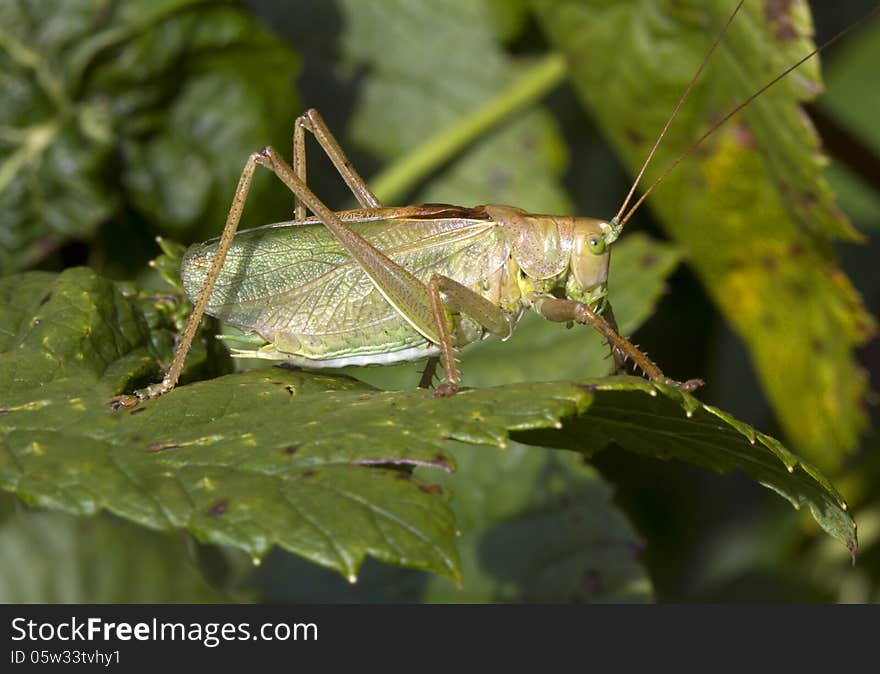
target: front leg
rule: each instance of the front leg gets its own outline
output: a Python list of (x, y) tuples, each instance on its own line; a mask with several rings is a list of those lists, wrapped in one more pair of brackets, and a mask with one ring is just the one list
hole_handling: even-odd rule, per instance
[(590, 325), (600, 333), (614, 349), (618, 349), (635, 363), (652, 381), (675, 386), (687, 392), (692, 392), (705, 383), (699, 379), (693, 379), (683, 382), (678, 382), (667, 377), (651, 359), (634, 345), (615, 331), (608, 322), (586, 305), (573, 300), (556, 298), (551, 296), (536, 295), (530, 298), (539, 314), (546, 319), (555, 322), (574, 322), (586, 325)]

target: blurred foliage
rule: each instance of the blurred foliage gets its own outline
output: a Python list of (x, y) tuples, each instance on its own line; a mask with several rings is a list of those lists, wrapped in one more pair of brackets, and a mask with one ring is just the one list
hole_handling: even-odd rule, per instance
[(612, 491), (597, 473), (574, 454), (552, 452), (512, 442), (504, 449), (455, 447), (460, 458), (457, 474), (439, 477), (440, 483), (454, 490), (455, 513), (463, 534), (458, 542), (464, 584), (459, 590), (441, 578), (390, 567), (366, 564), (356, 587), (347, 586), (340, 578), (287, 556), (270, 555), (256, 580), (261, 590), (281, 600), (302, 602), (363, 601), (495, 602), (540, 601), (646, 602), (652, 598), (652, 588), (639, 559), (644, 545), (620, 511), (611, 502)]
[[(293, 120), (303, 105), (318, 107), (364, 176), (379, 179), (519, 83), (531, 65), (556, 49), (567, 57), (569, 79), (540, 102), (516, 109), (396, 194), (394, 202), (508, 203), (536, 210), (610, 216), (630, 185), (625, 171), (637, 166), (734, 2), (597, 1), (357, 2), (353, 0), (228, 3), (173, 0), (111, 4), (79, 0), (59, 9), (31, 1), (0, 4), (0, 272), (88, 263), (110, 278), (137, 279), (110, 303), (113, 348), (128, 354), (115, 362), (105, 343), (68, 342), (66, 357), (86, 354), (85, 378), (99, 382), (90, 399), (149, 381), (168, 360), (186, 305), (174, 294), (137, 292), (136, 287), (162, 287), (146, 266), (156, 232), (189, 242), (217, 234), (245, 156), (269, 142), (287, 149)], [(877, 340), (857, 354), (874, 325), (852, 285), (875, 315), (880, 302), (875, 243), (842, 247), (834, 241), (855, 237), (838, 204), (864, 233), (880, 231), (880, 189), (848, 147), (827, 146), (835, 162), (826, 170), (799, 104), (819, 92), (817, 59), (716, 134), (652, 195), (646, 208), (627, 226), (671, 236), (674, 247), (625, 232), (612, 262), (611, 293), (626, 333), (648, 318), (679, 258), (685, 261), (639, 339), (672, 376), (708, 378), (703, 397), (770, 433), (780, 431), (795, 448), (839, 478), (860, 520), (863, 554), (853, 570), (846, 549), (816, 534), (819, 528), (743, 481), (606, 452), (593, 457), (605, 480), (572, 456), (518, 446), (495, 451), (450, 442), (461, 471), (440, 480), (464, 535), (457, 543), (465, 589), (417, 571), (366, 562), (357, 587), (277, 550), (243, 582), (266, 598), (395, 600), (647, 600), (654, 590), (661, 600), (877, 601), (880, 575), (876, 528), (880, 475), (876, 437), (858, 444), (872, 400), (863, 368), (880, 373)], [(646, 178), (651, 179), (715, 119), (809, 49), (810, 18), (803, 3), (747, 3), (673, 127)], [(596, 337), (532, 319), (506, 344), (486, 342), (463, 354), (463, 375), (470, 386), (603, 374), (602, 345)], [(876, 155), (876, 21), (827, 53), (829, 93), (816, 103)], [(21, 512), (3, 533), (4, 547), (27, 558), (47, 535), (65, 546), (74, 528), (100, 530), (94, 539), (121, 578), (132, 562), (119, 548), (136, 536), (163, 570), (166, 538), (116, 522)], [(3, 298), (6, 344), (23, 335), (65, 341), (28, 322), (53, 308), (40, 303), (50, 276), (31, 276)], [(244, 219), (246, 225), (288, 218), (293, 200), (267, 176), (258, 175)], [(32, 597), (121, 601), (122, 591), (61, 589), (48, 560), (43, 576), (33, 575)], [(310, 146), (309, 182), (336, 208), (353, 202), (320, 153)], [(230, 367), (207, 331), (188, 367), (190, 380), (221, 373)], [(419, 377), (416, 366), (363, 372), (370, 381), (408, 389)], [(167, 434), (179, 422), (151, 407), (133, 417), (150, 433)], [(843, 28), (844, 10), (819, 7), (819, 31)], [(57, 374), (52, 363), (31, 361), (20, 372), (24, 382)], [(218, 541), (216, 519), (194, 511), (195, 534)], [(80, 506), (103, 503), (73, 484), (68, 496)], [(416, 470), (411, 485), (437, 483), (436, 471)], [(208, 601), (213, 591), (193, 584), (185, 596)], [(614, 433), (611, 421), (584, 429), (596, 433)], [(233, 415), (260, 407), (238, 399)], [(336, 567), (351, 574), (359, 552)], [(71, 462), (58, 462), (58, 471), (77, 471)], [(823, 176), (841, 197), (835, 204)], [(203, 554), (195, 562), (211, 575)]]
[[(462, 0), (414, 5), (406, 0), (367, 3), (351, 0), (342, 4), (347, 26), (341, 45), (346, 64), (369, 66), (370, 76), (362, 88), (361, 99), (351, 123), (353, 141), (383, 159), (395, 159), (416, 146), (423, 139), (437, 134), (512, 84), (521, 70), (492, 38), (492, 16), (483, 4)], [(565, 145), (547, 112), (539, 108), (525, 112), (464, 150), (453, 163), (420, 188), (417, 201), (447, 203), (507, 203), (535, 212), (562, 213), (572, 210), (559, 181), (565, 155)], [(466, 50), (450, 49), (453, 44), (470, 45)], [(407, 195), (390, 195), (393, 202)]]
[(190, 555), (185, 540), (155, 533), (106, 517), (83, 519), (55, 513), (36, 513), (17, 508), (0, 521), (0, 600), (4, 603), (210, 603), (247, 599), (212, 588)]
[[(299, 105), (290, 85), (296, 73), (296, 59), (288, 48), (260, 27), (242, 8), (230, 3), (207, 3), (196, 0), (133, 0), (116, 6), (100, 0), (76, 0), (64, 4), (63, 11), (51, 3), (13, 2), (0, 5), (0, 157), (0, 272), (30, 267), (68, 239), (89, 239), (100, 225), (122, 220), (126, 211), (133, 211), (156, 227), (179, 236), (207, 237), (214, 232), (214, 223), (224, 220), (228, 199), (246, 157), (254, 148), (289, 135), (289, 115)], [(268, 198), (259, 185), (254, 200), (258, 204)]]

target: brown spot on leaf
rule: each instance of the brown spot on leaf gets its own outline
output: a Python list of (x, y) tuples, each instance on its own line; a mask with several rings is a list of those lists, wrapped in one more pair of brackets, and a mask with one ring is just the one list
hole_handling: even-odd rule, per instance
[(625, 131), (625, 137), (628, 143), (635, 146), (641, 146), (644, 142), (644, 136), (638, 131), (628, 127)]
[(314, 470), (307, 470), (302, 473), (303, 478), (307, 479), (312, 477), (316, 475), (316, 471)]
[(770, 25), (776, 38), (780, 40), (792, 40), (797, 38), (798, 34), (791, 17), (791, 10), (792, 0), (766, 0), (764, 8), (765, 17)]
[(748, 149), (754, 149), (757, 145), (754, 136), (747, 126), (742, 121), (733, 126), (732, 131), (732, 139), (741, 147)]
[(396, 476), (395, 474), (396, 479), (403, 480), (412, 480), (412, 474), (406, 471), (396, 471)]
[(40, 300), (39, 305), (42, 306), (49, 302), (51, 299), (53, 295), (54, 294), (50, 291)]
[(156, 452), (179, 448), (181, 446), (177, 443), (151, 443), (148, 447), (148, 451), (152, 452)]
[(216, 517), (224, 515), (227, 511), (228, 507), (226, 500), (221, 500), (212, 505), (208, 511), (208, 515)]
[(762, 265), (767, 272), (775, 272), (777, 268), (778, 264), (776, 259), (771, 255), (764, 255), (761, 260)]
[(808, 286), (804, 283), (796, 280), (792, 280), (788, 285), (789, 289), (793, 296), (802, 299), (806, 299), (809, 295), (809, 290)]
[(285, 389), (288, 393), (291, 396), (295, 395), (295, 390), (293, 386), (292, 385), (288, 385), (284, 387), (286, 388)]
[(425, 493), (434, 495), (442, 493), (442, 488), (440, 485), (432, 483), (423, 483), (418, 485), (419, 490)]
[(876, 332), (876, 328), (872, 323), (858, 319), (854, 326), (854, 330), (858, 338), (862, 341), (864, 341), (873, 336)]
[(145, 411), (146, 411), (147, 407), (140, 407), (130, 411), (130, 414), (133, 415), (141, 413)]
[(803, 254), (804, 250), (804, 245), (800, 242), (793, 242), (789, 248), (789, 255), (792, 257), (798, 257)]
[(655, 254), (651, 253), (647, 253), (641, 257), (639, 262), (640, 266), (644, 269), (649, 269), (655, 266), (659, 261), (659, 257)]
[(300, 446), (299, 444), (292, 444), (285, 447), (284, 452), (289, 455), (293, 455), (294, 454), (299, 450)]

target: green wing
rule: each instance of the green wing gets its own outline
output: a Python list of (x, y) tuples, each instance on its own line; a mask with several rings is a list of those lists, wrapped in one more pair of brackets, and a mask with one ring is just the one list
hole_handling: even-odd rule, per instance
[[(255, 331), (281, 351), (310, 360), (331, 361), (361, 357), (358, 362), (390, 362), (394, 354), (426, 346), (426, 340), (407, 323), (383, 297), (358, 264), (352, 260), (322, 224), (282, 223), (237, 234), (208, 303), (207, 314)], [(426, 284), (434, 273), (445, 274), (480, 293), (483, 282), (508, 259), (509, 247), (498, 225), (492, 221), (460, 218), (418, 219), (393, 219), (346, 222), (350, 227)], [(184, 260), (182, 272), (185, 288), (190, 297), (196, 297), (202, 286), (216, 247), (216, 242), (191, 246)]]

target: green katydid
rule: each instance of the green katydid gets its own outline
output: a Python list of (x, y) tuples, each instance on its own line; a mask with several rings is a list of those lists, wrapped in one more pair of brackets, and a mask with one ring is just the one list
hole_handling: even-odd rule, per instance
[[(679, 383), (667, 377), (642, 351), (618, 333), (607, 292), (610, 251), (627, 221), (666, 175), (716, 129), (765, 90), (849, 29), (797, 62), (727, 114), (678, 158), (627, 211), (637, 186), (663, 136), (741, 6), (740, 0), (668, 119), (615, 217), (609, 220), (528, 213), (510, 206), (488, 205), (469, 208), (440, 204), (385, 208), (354, 169), (316, 110), (309, 110), (295, 121), (293, 165), (289, 165), (271, 146), (250, 155), (242, 172), (222, 234), (217, 240), (191, 246), (183, 260), (182, 276), (187, 294), (197, 300), (172, 364), (162, 382), (135, 393), (138, 399), (160, 396), (175, 387), (204, 312), (252, 332), (262, 347), (236, 354), (283, 361), (310, 368), (376, 364), (429, 359), (420, 385), (429, 387), (436, 364), (441, 361), (445, 376), (434, 392), (439, 397), (455, 394), (461, 381), (453, 352), (492, 334), (506, 340), (524, 311), (531, 308), (550, 321), (591, 325), (608, 341), (618, 373), (628, 358), (652, 380), (692, 391), (703, 383), (698, 378)], [(256, 166), (268, 167), (295, 195), (295, 219), (236, 233)], [(312, 133), (360, 204), (360, 209), (332, 212), (306, 185), (305, 131)], [(126, 405), (137, 402), (132, 396), (119, 396), (115, 402)]]

